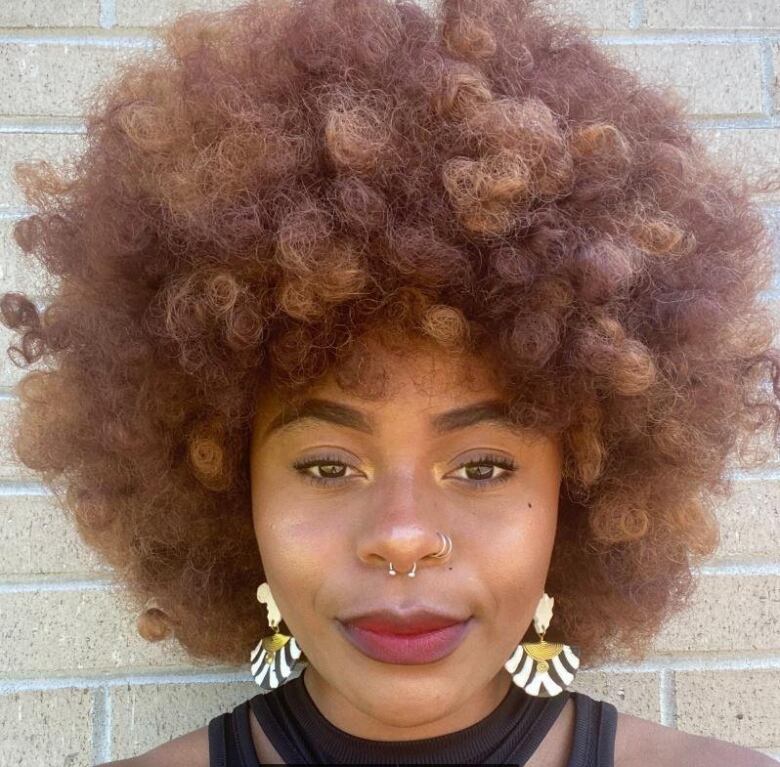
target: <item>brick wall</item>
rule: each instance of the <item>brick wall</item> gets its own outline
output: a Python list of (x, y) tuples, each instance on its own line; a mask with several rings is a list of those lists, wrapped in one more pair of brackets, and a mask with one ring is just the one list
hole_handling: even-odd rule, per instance
[[(0, 767), (43, 764), (79, 767), (133, 755), (200, 725), (258, 691), (245, 669), (195, 666), (172, 643), (147, 644), (135, 632), (135, 617), (124, 607), (110, 574), (87, 552), (34, 477), (15, 465), (4, 441), (0, 445)], [(613, 702), (622, 710), (691, 732), (714, 736), (759, 749), (780, 759), (780, 470), (779, 466), (752, 473), (734, 470), (736, 493), (719, 511), (723, 527), (720, 551), (703, 571), (700, 587), (688, 611), (673, 620), (658, 638), (652, 656), (638, 664), (615, 664), (579, 673), (576, 688)], [(580, 14), (606, 48), (650, 79), (671, 83), (687, 96), (692, 124), (724, 160), (750, 172), (778, 161), (780, 151), (780, 2), (765, 0), (565, 0), (559, 12)], [(14, 161), (32, 157), (57, 159), (79, 150), (83, 135), (80, 120), (83, 98), (119, 61), (151, 44), (152, 27), (172, 12), (199, 7), (218, 9), (226, 3), (125, 0), (4, 0), (0, 5), (0, 290), (21, 289), (41, 296), (44, 277), (23, 264), (10, 236), (11, 224), (26, 211), (10, 176)], [(21, 372), (0, 356), (0, 426), (15, 405), (12, 387)], [(761, 199), (762, 209), (780, 233), (780, 199)], [(780, 285), (764, 297), (780, 308)], [(9, 334), (0, 327), (3, 350)]]

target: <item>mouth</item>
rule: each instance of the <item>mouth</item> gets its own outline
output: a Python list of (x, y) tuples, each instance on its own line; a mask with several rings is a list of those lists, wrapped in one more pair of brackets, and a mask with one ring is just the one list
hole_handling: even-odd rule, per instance
[(370, 630), (352, 623), (337, 622), (343, 634), (355, 647), (369, 658), (386, 663), (415, 665), (434, 662), (450, 655), (462, 642), (471, 625), (470, 619), (431, 630), (426, 630), (415, 633), (394, 633), (389, 630)]

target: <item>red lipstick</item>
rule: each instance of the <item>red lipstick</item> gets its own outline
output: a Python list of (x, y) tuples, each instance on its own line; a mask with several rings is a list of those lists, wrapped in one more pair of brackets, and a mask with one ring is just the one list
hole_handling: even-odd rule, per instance
[(381, 662), (401, 664), (423, 664), (437, 661), (452, 653), (462, 641), (471, 623), (470, 618), (434, 611), (417, 609), (412, 611), (400, 612), (392, 610), (382, 610), (349, 618), (343, 618), (339, 622), (345, 636), (354, 646), (370, 658)]

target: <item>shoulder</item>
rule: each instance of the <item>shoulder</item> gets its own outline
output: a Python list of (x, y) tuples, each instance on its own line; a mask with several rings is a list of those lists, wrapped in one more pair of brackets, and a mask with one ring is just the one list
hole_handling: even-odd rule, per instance
[(621, 713), (618, 717), (615, 745), (615, 767), (678, 767), (682, 765), (689, 767), (776, 767), (776, 762), (760, 752), (714, 738), (690, 734), (652, 721)]
[(209, 757), (208, 726), (204, 726), (152, 749), (141, 755), (128, 759), (105, 763), (95, 767), (209, 767)]

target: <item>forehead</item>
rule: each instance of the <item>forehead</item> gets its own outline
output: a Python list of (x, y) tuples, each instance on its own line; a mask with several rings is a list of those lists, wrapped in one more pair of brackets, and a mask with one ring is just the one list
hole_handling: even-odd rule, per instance
[(258, 398), (257, 419), (266, 423), (282, 410), (297, 406), (313, 397), (350, 402), (357, 407), (377, 411), (413, 407), (417, 409), (438, 408), (467, 401), (504, 398), (492, 366), (481, 358), (465, 353), (456, 353), (442, 349), (433, 344), (415, 344), (397, 351), (372, 342), (367, 342), (340, 366), (335, 368), (320, 380), (291, 396), (268, 392)]

